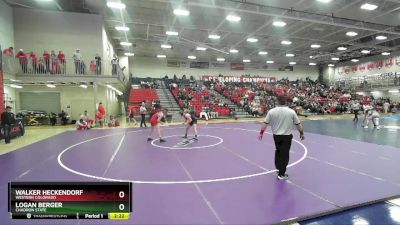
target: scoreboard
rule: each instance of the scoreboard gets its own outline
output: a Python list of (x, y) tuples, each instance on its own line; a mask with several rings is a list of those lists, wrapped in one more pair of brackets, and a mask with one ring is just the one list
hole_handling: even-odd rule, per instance
[(132, 183), (126, 182), (10, 182), (8, 185), (8, 195), (9, 201), (8, 209), (12, 219), (101, 219), (124, 220), (129, 219), (132, 208)]

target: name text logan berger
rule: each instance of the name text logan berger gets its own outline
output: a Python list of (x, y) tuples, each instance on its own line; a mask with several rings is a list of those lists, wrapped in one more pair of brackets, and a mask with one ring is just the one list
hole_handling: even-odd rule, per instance
[(15, 194), (18, 196), (19, 195), (27, 196), (31, 195), (35, 196), (33, 195), (81, 195), (83, 194), (83, 190), (30, 190), (22, 189), (20, 190), (15, 190)]
[(18, 208), (61, 208), (63, 207), (62, 202), (15, 202), (15, 207)]

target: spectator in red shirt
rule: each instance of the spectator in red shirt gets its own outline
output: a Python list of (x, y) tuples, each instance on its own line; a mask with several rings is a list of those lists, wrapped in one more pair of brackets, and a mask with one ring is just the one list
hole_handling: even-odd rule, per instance
[(16, 56), (19, 60), (20, 65), (23, 72), (26, 73), (27, 73), (27, 67), (28, 59), (28, 55), (22, 51), (24, 50), (22, 49), (20, 49)]
[(44, 51), (43, 56), (44, 61), (46, 68), (46, 72), (49, 73), (50, 73), (50, 61), (51, 55), (46, 51)]
[(36, 53), (35, 53), (32, 51), (31, 50), (30, 56), (29, 56), (32, 62), (32, 67), (34, 71), (34, 73), (37, 72), (38, 59)]
[(10, 47), (3, 50), (4, 67), (5, 70), (11, 71), (14, 66), (14, 56), (13, 47)]
[(97, 69), (96, 65), (92, 59), (90, 66), (90, 70), (92, 74), (95, 74), (96, 72), (96, 67)]
[(61, 52), (63, 51), (59, 51), (59, 53), (57, 57), (60, 65), (61, 65), (61, 73), (64, 74), (66, 73), (65, 68), (66, 70), (66, 61), (64, 53)]

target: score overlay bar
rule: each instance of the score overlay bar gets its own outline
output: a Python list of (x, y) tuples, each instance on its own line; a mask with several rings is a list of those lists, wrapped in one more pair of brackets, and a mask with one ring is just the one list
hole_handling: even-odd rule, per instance
[(9, 204), (8, 209), (13, 219), (129, 219), (132, 208), (132, 184), (128, 182), (10, 182), (8, 187), (9, 193)]

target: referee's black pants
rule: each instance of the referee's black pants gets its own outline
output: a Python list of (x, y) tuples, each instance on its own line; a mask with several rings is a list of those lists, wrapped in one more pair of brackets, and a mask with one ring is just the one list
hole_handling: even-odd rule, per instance
[(275, 166), (278, 171), (278, 175), (283, 176), (285, 175), (287, 167), (289, 160), (289, 153), (291, 146), (293, 135), (273, 135), (274, 140), (276, 148), (275, 157)]

